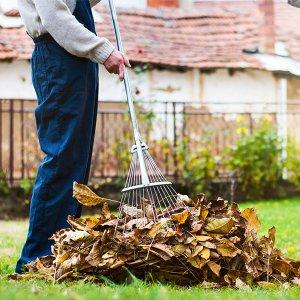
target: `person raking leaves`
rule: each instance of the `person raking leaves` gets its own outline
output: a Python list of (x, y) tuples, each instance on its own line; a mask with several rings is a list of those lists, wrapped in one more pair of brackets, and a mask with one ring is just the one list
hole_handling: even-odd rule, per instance
[(51, 242), (49, 238), (60, 229), (68, 227), (67, 219), (69, 215), (79, 217), (81, 213), (81, 205), (72, 198), (72, 185), (74, 181), (86, 183), (88, 179), (96, 124), (98, 101), (98, 64), (103, 64), (108, 72), (116, 74), (123, 80), (125, 67), (130, 67), (130, 63), (125, 55), (117, 50), (106, 38), (97, 36), (91, 7), (97, 4), (101, 0), (18, 0), (19, 10), (28, 33), (35, 43), (32, 59), (32, 78), (38, 101), (35, 113), (38, 135), (40, 146), (45, 155), (38, 169), (36, 180), (33, 190), (30, 208), (29, 228), (26, 242), (16, 266), (16, 273), (23, 273), (25, 265), (39, 257), (51, 254)]

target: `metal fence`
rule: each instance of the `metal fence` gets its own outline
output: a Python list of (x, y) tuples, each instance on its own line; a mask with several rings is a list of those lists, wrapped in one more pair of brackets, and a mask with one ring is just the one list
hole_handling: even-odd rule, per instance
[[(300, 101), (289, 102), (287, 106), (283, 106), (276, 103), (264, 103), (260, 102), (244, 103), (227, 103), (217, 102), (205, 104), (179, 101), (168, 101), (162, 102), (152, 101), (137, 103), (142, 133), (150, 148), (152, 154), (166, 175), (176, 177), (180, 176), (178, 169), (178, 159), (175, 150), (184, 140), (192, 150), (210, 143), (213, 155), (222, 155), (225, 149), (238, 141), (240, 129), (253, 132), (262, 117), (267, 118), (281, 133), (286, 131), (297, 138), (300, 138), (297, 128), (300, 128)], [(10, 183), (13, 184), (25, 178), (34, 178), (37, 166), (42, 157), (36, 134), (34, 111), (36, 103), (34, 100), (0, 100), (0, 164)], [(126, 102), (99, 102), (98, 118), (91, 173), (91, 179), (108, 179), (120, 177), (125, 173), (130, 155), (129, 151), (132, 141), (130, 121), (128, 117)]]

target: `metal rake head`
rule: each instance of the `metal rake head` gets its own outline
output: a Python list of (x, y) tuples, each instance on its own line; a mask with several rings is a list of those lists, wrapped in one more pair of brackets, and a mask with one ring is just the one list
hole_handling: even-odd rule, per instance
[(128, 218), (127, 222), (134, 220), (139, 220), (139, 225), (144, 225), (152, 220), (155, 222), (162, 218), (169, 218), (174, 213), (182, 207), (182, 202), (178, 200), (178, 194), (174, 189), (171, 182), (166, 179), (149, 153), (146, 145), (143, 145), (143, 159), (149, 180), (147, 185), (143, 184), (139, 157), (137, 152), (134, 147), (132, 151), (133, 155), (124, 189), (123, 188), (119, 209), (119, 219), (126, 217)]

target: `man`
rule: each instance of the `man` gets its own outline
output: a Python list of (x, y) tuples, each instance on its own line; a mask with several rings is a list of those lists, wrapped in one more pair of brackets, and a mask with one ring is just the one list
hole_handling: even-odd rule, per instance
[(19, 0), (19, 9), (28, 33), (34, 39), (35, 47), (32, 57), (32, 81), (39, 101), (35, 112), (39, 142), (45, 156), (39, 167), (31, 201), (29, 228), (27, 239), (16, 267), (17, 274), (23, 272), (25, 264), (41, 256), (50, 255), (51, 242), (48, 238), (58, 230), (68, 226), (67, 219), (68, 215), (79, 217), (81, 213), (81, 207), (72, 197), (72, 183), (75, 181), (87, 183), (89, 172), (96, 124), (98, 97), (98, 64), (104, 64), (108, 72), (116, 74), (123, 80), (125, 67), (130, 67), (128, 59), (121, 53), (114, 49), (113, 45), (105, 38), (97, 36), (91, 8), (101, 0)]

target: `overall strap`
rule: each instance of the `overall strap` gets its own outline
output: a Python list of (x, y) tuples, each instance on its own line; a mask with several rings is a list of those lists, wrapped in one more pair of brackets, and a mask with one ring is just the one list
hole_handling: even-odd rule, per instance
[[(90, 31), (96, 34), (96, 29), (93, 15), (89, 0), (76, 0), (76, 5), (75, 9), (73, 13), (74, 17), (84, 26)], [(53, 37), (48, 33), (47, 33), (33, 39), (34, 42), (37, 43), (47, 41), (54, 41)]]
[(96, 31), (94, 18), (92, 12), (91, 6), (89, 0), (77, 0), (76, 5), (76, 7), (73, 14), (77, 20), (87, 28), (87, 29), (96, 34)]

